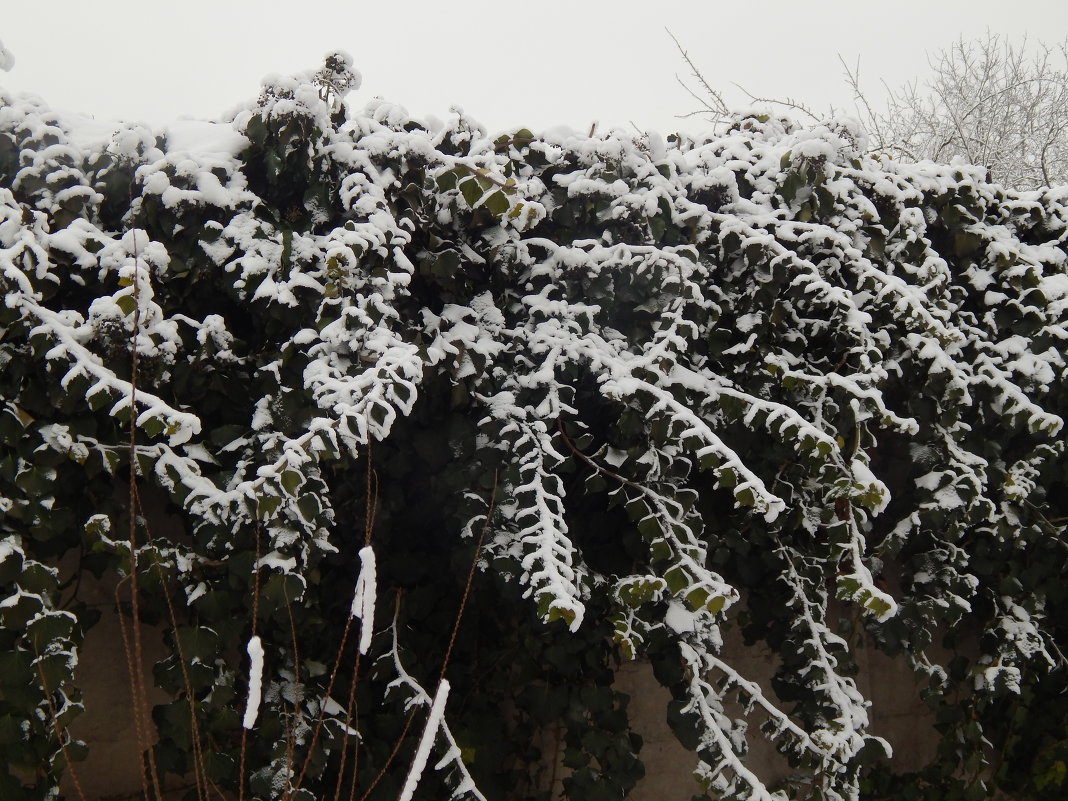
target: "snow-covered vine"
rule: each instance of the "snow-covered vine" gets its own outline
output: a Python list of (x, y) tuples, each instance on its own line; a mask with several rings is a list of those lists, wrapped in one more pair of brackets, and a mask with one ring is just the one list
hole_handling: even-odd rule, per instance
[[(988, 761), (963, 779), (961, 764), (997, 738), (1006, 699), (1056, 709), (1066, 631), (1063, 418), (1068, 408), (1068, 196), (1061, 187), (1020, 194), (986, 182), (982, 169), (862, 157), (848, 120), (800, 129), (788, 120), (750, 113), (708, 139), (516, 130), (493, 138), (458, 110), (445, 121), (413, 119), (403, 108), (377, 99), (360, 111), (343, 99), (361, 81), (348, 56), (334, 52), (320, 71), (268, 80), (258, 100), (221, 122), (181, 121), (160, 132), (123, 124), (95, 142), (37, 100), (0, 93), (0, 634), (17, 660), (47, 661), (22, 708), (1, 711), (29, 724), (52, 760), (40, 787), (55, 786), (74, 742), (64, 728), (80, 709), (72, 671), (88, 616), (51, 566), (69, 551), (95, 572), (141, 565), (161, 620), (176, 585), (186, 598), (156, 677), (184, 711), (161, 712), (161, 763), (180, 773), (203, 727), (220, 743), (240, 721), (264, 736), (250, 745), (248, 777), (224, 765), (217, 781), (265, 799), (344, 783), (403, 794), (437, 781), (458, 797), (534, 779), (521, 767), (538, 732), (563, 726), (568, 793), (628, 791), (637, 779), (625, 705), (610, 689), (613, 660), (652, 659), (681, 706), (679, 730), (696, 730), (697, 776), (706, 793), (773, 800), (811, 785), (827, 799), (856, 799), (879, 761), (894, 766), (852, 670), (858, 642), (901, 654), (930, 682), (929, 699), (955, 721), (938, 780), (974, 799)], [(805, 779), (776, 789), (746, 759), (750, 733), (725, 710), (731, 692)], [(784, 699), (730, 662), (721, 634), (734, 625), (778, 653)], [(445, 777), (413, 769), (411, 787), (381, 778), (440, 746)], [(146, 528), (136, 561), (111, 528), (135, 513)], [(932, 643), (970, 635), (970, 658), (943, 666)], [(132, 474), (144, 485), (141, 510), (124, 509), (113, 485)], [(389, 595), (399, 610), (386, 645), (374, 608)], [(453, 665), (434, 698), (421, 686), (456, 650)], [(229, 644), (246, 641), (253, 671), (240, 671)], [(423, 706), (432, 713), (420, 739), (406, 717)], [(450, 623), (466, 605), (473, 621), (454, 632)]]

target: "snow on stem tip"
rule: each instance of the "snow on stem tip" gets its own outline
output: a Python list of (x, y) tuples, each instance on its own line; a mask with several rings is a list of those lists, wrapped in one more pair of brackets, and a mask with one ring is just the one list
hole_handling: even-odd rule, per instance
[(410, 769), (398, 801), (410, 801), (419, 782), (438, 731), (442, 727), (445, 704), (450, 690), (450, 683), (442, 678), (432, 704), (427, 722), (420, 740)]
[(243, 727), (247, 730), (251, 730), (255, 725), (261, 700), (264, 651), (259, 636), (254, 636), (248, 641), (247, 650), (250, 659), (248, 696), (243, 721)]
[(361, 634), (359, 648), (360, 654), (366, 654), (369, 648), (373, 631), (376, 594), (376, 566), (374, 550), (369, 546), (360, 549), (361, 569), (356, 584), (351, 609), (351, 616), (361, 620)]

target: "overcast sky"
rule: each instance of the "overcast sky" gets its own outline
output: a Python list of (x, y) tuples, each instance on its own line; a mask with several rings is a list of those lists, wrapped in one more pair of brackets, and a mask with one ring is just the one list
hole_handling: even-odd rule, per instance
[(732, 81), (760, 94), (792, 97), (820, 108), (851, 103), (838, 57), (860, 64), (861, 78), (873, 97), (881, 97), (883, 79), (893, 87), (926, 72), (926, 52), (990, 32), (1054, 43), (1068, 34), (1068, 2), (1061, 0), (902, 0), (887, 2), (823, 0), (646, 0), (455, 0), (451, 2), (331, 0), (179, 0), (50, 0), (44, 3), (1, 0), (0, 39), (16, 59), (12, 71), (0, 74), (0, 87), (37, 93), (55, 107), (90, 113), (99, 118), (122, 118), (158, 123), (181, 116), (212, 117), (256, 95), (261, 76), (317, 67), (327, 49), (350, 51), (364, 79), (363, 87), (349, 98), (358, 106), (375, 95), (403, 105), (414, 115), (444, 116), (456, 104), (492, 131), (522, 126), (538, 129), (562, 124), (585, 130), (596, 119), (601, 128), (636, 125), (661, 131), (701, 129), (700, 120), (678, 118), (698, 105), (675, 80), (688, 72), (665, 29), (670, 28), (711, 81), (732, 100), (745, 100)]

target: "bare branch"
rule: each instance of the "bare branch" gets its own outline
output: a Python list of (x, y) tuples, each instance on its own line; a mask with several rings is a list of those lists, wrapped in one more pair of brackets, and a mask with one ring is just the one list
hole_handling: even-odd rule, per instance
[(732, 82), (734, 86), (744, 93), (752, 103), (763, 103), (779, 105), (799, 111), (805, 114), (814, 121), (819, 121), (821, 116), (812, 111), (809, 107), (788, 97), (782, 99), (770, 98), (755, 95), (740, 84)]
[[(691, 70), (693, 78), (697, 81), (714, 103), (710, 104), (707, 100), (700, 98), (687, 87), (688, 91), (698, 99), (708, 110), (725, 117), (729, 113), (729, 109), (720, 93), (713, 89), (677, 38), (669, 29), (664, 28), (675, 44), (685, 62)], [(680, 79), (680, 83), (686, 86)]]

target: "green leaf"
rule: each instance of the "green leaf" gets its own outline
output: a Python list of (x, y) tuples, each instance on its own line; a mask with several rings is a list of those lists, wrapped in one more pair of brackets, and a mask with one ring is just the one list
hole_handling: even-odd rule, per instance
[(8, 446), (14, 445), (22, 439), (25, 426), (14, 406), (9, 406), (0, 410), (0, 442)]
[(16, 547), (12, 547), (0, 551), (0, 588), (14, 582), (19, 576), (23, 570), (24, 556), (22, 552)]
[(73, 682), (73, 673), (76, 659), (71, 651), (64, 650), (49, 652), (34, 659), (34, 667), (42, 687), (47, 693), (54, 693)]
[(873, 613), (876, 617), (880, 617), (891, 611), (892, 605), (879, 596), (872, 595), (863, 602), (863, 607)]
[(147, 437), (152, 438), (157, 436), (163, 432), (165, 427), (163, 422), (159, 417), (153, 416), (148, 418), (141, 424), (140, 429)]
[(651, 515), (638, 522), (637, 527), (639, 532), (647, 539), (655, 537), (661, 533), (661, 527), (658, 520), (655, 516)]
[(261, 584), (260, 617), (266, 619), (276, 613), (281, 617), (288, 620), (287, 607), (300, 601), (305, 591), (305, 585), (300, 576), (290, 573), (273, 570)]
[(954, 249), (957, 256), (968, 256), (974, 253), (983, 245), (983, 238), (971, 231), (957, 231), (954, 235)]
[(304, 478), (300, 473), (293, 471), (283, 471), (280, 476), (280, 483), (285, 492), (289, 495), (295, 497), (298, 491), (304, 482)]
[(674, 595), (678, 595), (684, 588), (690, 584), (690, 577), (683, 568), (676, 566), (665, 573), (664, 579), (670, 592)]
[(478, 201), (483, 195), (483, 190), (474, 178), (468, 177), (459, 183), (459, 188), (462, 196), (469, 207), (474, 208)]
[(756, 503), (756, 497), (752, 490), (748, 488), (744, 488), (735, 493), (735, 499), (738, 505), (744, 507), (753, 507)]
[(546, 621), (551, 623), (557, 620), (562, 620), (566, 623), (568, 627), (572, 626), (576, 618), (576, 614), (572, 609), (555, 605), (551, 605), (546, 616)]
[(262, 520), (266, 520), (272, 517), (281, 505), (282, 500), (279, 496), (263, 494), (257, 497), (257, 517)]
[(41, 599), (35, 595), (19, 594), (12, 603), (10, 598), (5, 601), (5, 605), (0, 608), (0, 621), (6, 629), (17, 631), (23, 629), (28, 623), (32, 619), (43, 612), (45, 608)]
[(637, 608), (657, 598), (666, 586), (664, 579), (646, 577), (627, 579), (620, 583), (617, 589), (617, 593), (621, 601), (628, 607)]
[(254, 145), (262, 145), (265, 141), (267, 137), (268, 129), (261, 115), (257, 114), (250, 117), (245, 127), (245, 135)]
[(176, 650), (180, 650), (182, 659), (187, 663), (198, 661), (209, 665), (214, 663), (215, 658), (219, 655), (221, 644), (219, 636), (214, 630), (204, 626), (195, 627), (180, 627), (174, 633), (176, 645)]
[(1063, 760), (1056, 760), (1051, 763), (1049, 768), (1040, 773), (1035, 776), (1034, 781), (1036, 788), (1040, 790), (1044, 790), (1048, 787), (1052, 786), (1059, 787), (1063, 785), (1068, 775), (1068, 766)]
[(787, 203), (791, 203), (794, 199), (799, 191), (805, 184), (805, 180), (799, 171), (791, 170), (786, 176), (779, 188), (779, 194)]
[(508, 198), (500, 191), (495, 191), (486, 196), (484, 207), (495, 217), (499, 218), (508, 211), (510, 204)]
[(443, 172), (435, 178), (436, 185), (439, 191), (446, 192), (456, 188), (458, 179), (457, 171), (454, 169)]
[(306, 493), (298, 499), (296, 505), (298, 510), (305, 521), (315, 521), (323, 509), (318, 498), (314, 493)]
[(38, 616), (29, 623), (26, 629), (26, 635), (35, 653), (44, 653), (54, 643), (59, 643), (71, 639), (76, 623), (74, 615), (64, 612), (49, 612)]
[(732, 468), (727, 467), (717, 470), (716, 474), (717, 480), (717, 486), (727, 488), (732, 488), (737, 485), (737, 472)]
[(129, 294), (124, 294), (115, 298), (115, 303), (122, 311), (127, 316), (133, 314), (137, 307), (137, 302), (133, 295)]

